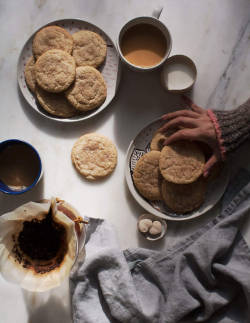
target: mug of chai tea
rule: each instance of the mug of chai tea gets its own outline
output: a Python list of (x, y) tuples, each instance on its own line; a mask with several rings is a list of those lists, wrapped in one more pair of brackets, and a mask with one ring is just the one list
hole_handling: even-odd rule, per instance
[(41, 159), (37, 151), (33, 146), (26, 142), (16, 139), (13, 139), (0, 142), (0, 192), (15, 195), (23, 193), (33, 188), (39, 181), (42, 176), (42, 164)]
[(168, 57), (171, 50), (172, 42), (170, 34), (166, 26), (159, 20), (153, 17), (146, 16), (144, 17), (138, 17), (131, 20), (124, 25), (119, 34), (117, 48), (122, 61), (126, 63), (131, 69), (138, 71), (150, 71), (155, 69), (162, 65)]

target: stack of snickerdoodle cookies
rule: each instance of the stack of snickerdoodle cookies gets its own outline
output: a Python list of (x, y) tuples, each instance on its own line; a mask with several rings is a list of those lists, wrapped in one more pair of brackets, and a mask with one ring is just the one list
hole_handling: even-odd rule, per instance
[(47, 26), (38, 31), (34, 37), (32, 47), (33, 55), (28, 61), (25, 67), (25, 79), (29, 88), (36, 96), (42, 108), (52, 115), (65, 118), (74, 116), (80, 113), (94, 109), (100, 106), (105, 100), (107, 93), (107, 89), (106, 84), (102, 75), (96, 68), (100, 66), (106, 58), (107, 46), (103, 38), (96, 33), (86, 30), (82, 30), (77, 32), (72, 35), (63, 28), (56, 26)]
[(133, 177), (134, 183), (137, 189), (142, 196), (150, 200), (163, 200), (166, 205), (176, 213), (186, 213), (192, 211), (200, 206), (204, 201), (206, 190), (206, 181), (202, 175), (205, 162), (205, 157), (203, 152), (196, 143), (188, 141), (182, 141), (176, 142), (167, 146), (162, 146), (167, 137), (165, 134), (158, 132), (154, 136), (150, 145), (151, 151), (142, 156), (137, 163), (133, 173)]

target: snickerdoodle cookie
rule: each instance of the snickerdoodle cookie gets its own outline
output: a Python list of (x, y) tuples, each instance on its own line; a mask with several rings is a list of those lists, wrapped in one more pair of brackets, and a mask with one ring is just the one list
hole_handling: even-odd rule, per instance
[(41, 30), (37, 32), (33, 40), (32, 48), (34, 56), (36, 57), (36, 59), (41, 55), (48, 50), (53, 49), (58, 49), (66, 51), (69, 54), (71, 54), (73, 47), (73, 39), (70, 33), (64, 29), (60, 27), (56, 26), (48, 26), (41, 29)]
[(58, 49), (53, 49), (47, 51), (39, 57), (35, 65), (35, 70), (36, 80), (39, 86), (45, 90), (49, 92), (57, 93), (66, 90), (71, 84), (75, 78), (75, 62), (73, 57), (66, 52)]
[(82, 66), (76, 68), (76, 79), (72, 86), (67, 90), (65, 94), (70, 103), (77, 109), (81, 111), (88, 111), (96, 108), (100, 106), (104, 101), (106, 97), (107, 93), (107, 89), (106, 84), (103, 77), (99, 71), (94, 68), (90, 66)]
[(76, 109), (71, 105), (62, 93), (50, 93), (44, 90), (38, 86), (36, 86), (36, 95), (38, 100), (40, 104), (46, 111), (52, 115), (60, 117), (68, 118), (73, 116), (77, 114), (78, 113)]
[(164, 146), (165, 145), (163, 145), (166, 139), (174, 133), (175, 133), (177, 129), (173, 128), (175, 129), (169, 129), (166, 131), (162, 132), (158, 130), (154, 133), (153, 137), (150, 144), (150, 149), (152, 150), (156, 150), (161, 151)]
[(97, 180), (102, 178), (112, 173), (117, 163), (117, 151), (115, 146), (111, 140), (102, 135), (95, 133), (89, 133), (80, 137), (75, 143), (72, 149), (71, 156), (72, 161), (78, 172), (82, 175), (89, 180)]
[(178, 184), (186, 184), (194, 182), (198, 177), (202, 174), (205, 161), (204, 154), (194, 142), (186, 141), (179, 141), (164, 147), (161, 152), (159, 163), (159, 167), (162, 175), (167, 181), (172, 182)]
[(163, 200), (170, 209), (177, 213), (185, 213), (190, 212), (196, 209), (204, 202), (206, 190), (206, 180), (201, 176), (199, 179), (192, 183), (188, 184), (177, 184), (165, 181), (164, 179), (162, 182), (161, 191)]
[(89, 66), (98, 67), (104, 60), (106, 56), (107, 51), (107, 47), (106, 43), (102, 37), (98, 34), (94, 32), (86, 30), (82, 30), (73, 34), (74, 45), (73, 46), (73, 52), (72, 54), (75, 59), (77, 66)]
[(167, 139), (167, 136), (164, 134), (158, 131), (154, 134), (154, 135), (151, 141), (150, 145), (150, 149), (153, 150), (160, 151), (162, 150), (164, 141)]
[(36, 82), (35, 72), (34, 68), (35, 64), (35, 60), (33, 56), (31, 56), (28, 60), (25, 66), (24, 75), (25, 73), (25, 78), (27, 85), (29, 88), (33, 93), (35, 92)]
[(134, 183), (137, 189), (141, 195), (150, 200), (161, 200), (160, 183), (160, 176), (159, 165), (160, 151), (150, 151), (141, 157), (138, 162), (137, 162), (133, 173), (133, 177)]

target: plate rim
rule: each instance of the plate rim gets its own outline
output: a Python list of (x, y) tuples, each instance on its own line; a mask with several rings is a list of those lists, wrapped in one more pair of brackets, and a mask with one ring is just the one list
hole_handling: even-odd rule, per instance
[(220, 194), (218, 194), (218, 198), (215, 203), (210, 205), (204, 212), (188, 216), (183, 216), (179, 218), (177, 217), (171, 217), (161, 212), (156, 209), (145, 200), (137, 191), (133, 183), (132, 176), (131, 176), (129, 164), (130, 164), (130, 159), (132, 154), (133, 148), (135, 148), (134, 142), (137, 136), (148, 127), (154, 123), (161, 121), (161, 118), (158, 118), (153, 120), (153, 121), (149, 123), (137, 133), (135, 137), (131, 140), (126, 153), (125, 162), (125, 177), (127, 185), (131, 194), (136, 201), (143, 209), (152, 214), (166, 220), (179, 222), (182, 221), (186, 221), (194, 219), (199, 217), (203, 215), (213, 208), (218, 203), (225, 192), (229, 182), (229, 169), (226, 163), (224, 168), (225, 174), (225, 181), (223, 187)]
[[(57, 122), (70, 123), (81, 122), (90, 119), (94, 117), (107, 108), (111, 104), (115, 97), (117, 93), (121, 78), (121, 63), (115, 42), (113, 40), (103, 29), (89, 21), (78, 18), (65, 18), (61, 19), (58, 19), (47, 23), (36, 29), (24, 43), (18, 57), (17, 64), (17, 80), (20, 92), (21, 92), (23, 97), (28, 105), (37, 113), (47, 119)], [(70, 21), (74, 21), (86, 23), (95, 28), (101, 31), (105, 36), (112, 44), (116, 52), (118, 60), (117, 73), (116, 84), (114, 94), (108, 102), (100, 109), (94, 110), (93, 113), (89, 114), (78, 119), (62, 118), (44, 113), (38, 109), (34, 108), (30, 102), (29, 102), (24, 93), (21, 84), (21, 79), (19, 75), (20, 73), (21, 59), (23, 55), (22, 55), (28, 43), (34, 37), (37, 32), (43, 28), (52, 24), (61, 23), (65, 22), (65, 21), (69, 22)]]

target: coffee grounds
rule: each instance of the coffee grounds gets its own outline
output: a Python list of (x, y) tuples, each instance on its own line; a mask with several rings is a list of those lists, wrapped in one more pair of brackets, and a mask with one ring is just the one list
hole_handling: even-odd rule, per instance
[(62, 225), (52, 221), (51, 210), (50, 212), (44, 219), (40, 220), (34, 219), (30, 221), (24, 221), (22, 230), (19, 234), (18, 239), (18, 244), (21, 251), (30, 258), (34, 260), (43, 260), (47, 261), (55, 258), (62, 247), (65, 246), (66, 230)]

